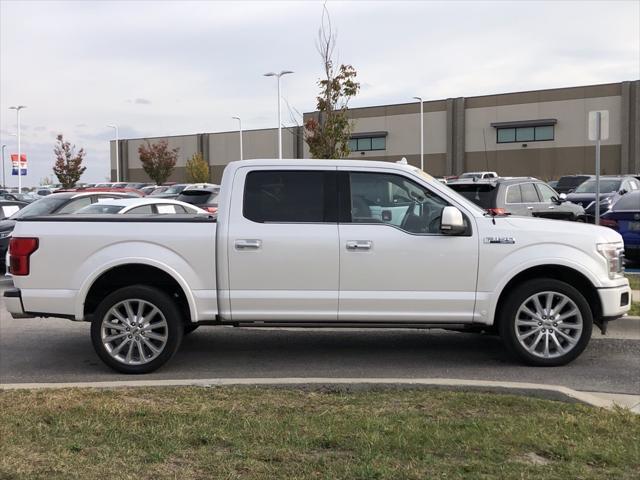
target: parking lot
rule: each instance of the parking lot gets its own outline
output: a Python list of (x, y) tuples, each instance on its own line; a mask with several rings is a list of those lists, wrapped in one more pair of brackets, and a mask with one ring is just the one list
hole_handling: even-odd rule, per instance
[[(552, 368), (525, 367), (508, 357), (497, 337), (432, 330), (350, 330), (247, 329), (203, 327), (184, 339), (181, 349), (170, 363), (153, 374), (145, 375), (144, 379), (184, 379), (284, 377), (382, 378), (447, 378), (471, 380), (495, 380), (540, 383), (565, 386), (579, 390), (634, 394), (640, 393), (640, 324), (636, 330), (628, 322), (611, 326), (611, 335), (603, 338), (598, 331), (583, 355), (568, 366)], [(141, 379), (136, 377), (117, 374), (107, 368), (96, 356), (89, 340), (89, 324), (72, 322), (64, 319), (12, 319), (1, 304), (0, 317), (0, 380), (4, 383), (61, 382), (81, 382)], [(11, 285), (4, 279), (0, 287), (3, 291)]]

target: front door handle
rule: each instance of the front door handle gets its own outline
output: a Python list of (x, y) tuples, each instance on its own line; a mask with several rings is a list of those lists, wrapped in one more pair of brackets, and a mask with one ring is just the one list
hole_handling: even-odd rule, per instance
[(346, 246), (347, 250), (357, 251), (361, 251), (370, 250), (372, 247), (372, 241), (368, 241), (358, 240), (356, 241), (348, 241), (346, 242)]
[(261, 240), (255, 239), (244, 239), (240, 240), (235, 240), (235, 248), (238, 250), (255, 250), (261, 248)]
[(555, 206), (552, 205), (552, 206), (547, 207), (550, 209), (555, 209)]
[(530, 206), (525, 207), (529, 210), (533, 210), (534, 207)]

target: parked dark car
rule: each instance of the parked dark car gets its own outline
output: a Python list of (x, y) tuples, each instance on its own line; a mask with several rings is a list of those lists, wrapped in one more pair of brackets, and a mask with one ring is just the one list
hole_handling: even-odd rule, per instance
[(40, 198), (38, 195), (28, 192), (24, 193), (0, 193), (0, 200), (6, 200), (10, 201), (19, 202), (30, 203), (39, 199)]
[(556, 186), (557, 188), (558, 182), (558, 180), (553, 180), (546, 182), (550, 187), (557, 191)]
[(219, 186), (214, 187), (196, 188), (184, 189), (181, 194), (176, 199), (196, 206), (205, 210), (211, 213), (217, 213), (218, 207), (218, 197), (220, 190)]
[[(640, 181), (631, 176), (601, 176), (600, 181), (600, 210), (601, 214), (607, 210), (618, 201), (619, 197), (636, 190), (640, 190)], [(578, 186), (574, 192), (567, 195), (567, 200), (581, 205), (586, 211), (588, 221), (593, 223), (595, 219), (596, 181), (594, 177)]]
[(620, 233), (623, 238), (625, 249), (625, 257), (632, 262), (640, 262), (640, 190), (636, 190), (619, 197), (612, 207), (601, 216), (600, 224), (612, 228)]
[(580, 185), (586, 181), (592, 178), (592, 175), (569, 175), (563, 176), (558, 180), (557, 185), (553, 188), (559, 193), (568, 194), (572, 192)]
[(129, 193), (121, 192), (110, 193), (106, 192), (87, 192), (87, 189), (75, 192), (54, 193), (28, 204), (20, 202), (1, 202), (0, 206), (0, 210), (4, 209), (4, 204), (20, 204), (20, 210), (13, 210), (11, 214), (6, 217), (3, 216), (0, 222), (0, 265), (4, 265), (9, 241), (9, 237), (15, 227), (16, 219), (36, 216), (58, 214), (72, 213), (79, 209), (96, 202), (100, 199), (111, 198), (127, 198), (136, 196)]
[(156, 194), (155, 192), (151, 195), (155, 197), (166, 198), (177, 198), (185, 188), (189, 186), (189, 184), (175, 184), (170, 186), (164, 191)]
[(532, 216), (553, 219), (577, 221), (585, 221), (585, 214), (582, 207), (566, 201), (554, 190), (544, 182), (530, 177), (518, 177), (514, 178), (500, 178), (488, 180), (468, 181), (458, 181), (448, 184), (449, 187), (494, 215), (508, 214), (524, 216)]

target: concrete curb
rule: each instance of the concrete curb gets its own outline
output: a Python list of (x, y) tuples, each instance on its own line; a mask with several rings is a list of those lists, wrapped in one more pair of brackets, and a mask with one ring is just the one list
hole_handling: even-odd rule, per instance
[(159, 380), (106, 381), (98, 382), (63, 383), (26, 383), (0, 384), (0, 390), (10, 390), (76, 388), (158, 387), (181, 386), (211, 387), (222, 386), (391, 386), (411, 387), (416, 386), (443, 388), (481, 390), (531, 395), (558, 400), (583, 403), (593, 406), (608, 409), (620, 407), (626, 408), (636, 413), (640, 413), (640, 395), (602, 394), (595, 392), (584, 392), (561, 386), (530, 383), (447, 379), (361, 378), (326, 378), (322, 377), (306, 378), (297, 378), (231, 378)]

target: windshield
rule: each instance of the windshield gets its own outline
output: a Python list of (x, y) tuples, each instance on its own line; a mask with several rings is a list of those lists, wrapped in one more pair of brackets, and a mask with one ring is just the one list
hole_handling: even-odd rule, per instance
[(218, 193), (216, 192), (204, 191), (190, 190), (182, 193), (177, 199), (194, 205), (203, 205), (208, 204), (213, 205), (217, 205), (217, 201)]
[(178, 194), (182, 192), (186, 187), (186, 185), (174, 185), (165, 190), (163, 193), (168, 194)]
[(482, 176), (482, 174), (478, 173), (464, 173), (466, 174), (462, 174), (459, 178), (465, 178), (480, 179)]
[(449, 187), (457, 192), (461, 195), (484, 209), (493, 208), (493, 194), (496, 186), (489, 184), (479, 184), (450, 184)]
[(112, 214), (120, 212), (125, 207), (118, 205), (107, 205), (100, 203), (96, 203), (85, 207), (75, 212), (75, 214)]
[[(603, 193), (614, 192), (619, 190), (621, 184), (621, 180), (610, 180), (600, 180), (600, 192)], [(574, 193), (596, 193), (596, 180), (589, 180), (577, 187)]]
[(50, 214), (69, 200), (68, 197), (55, 197), (49, 196), (35, 201), (14, 214), (9, 218), (13, 219)]

